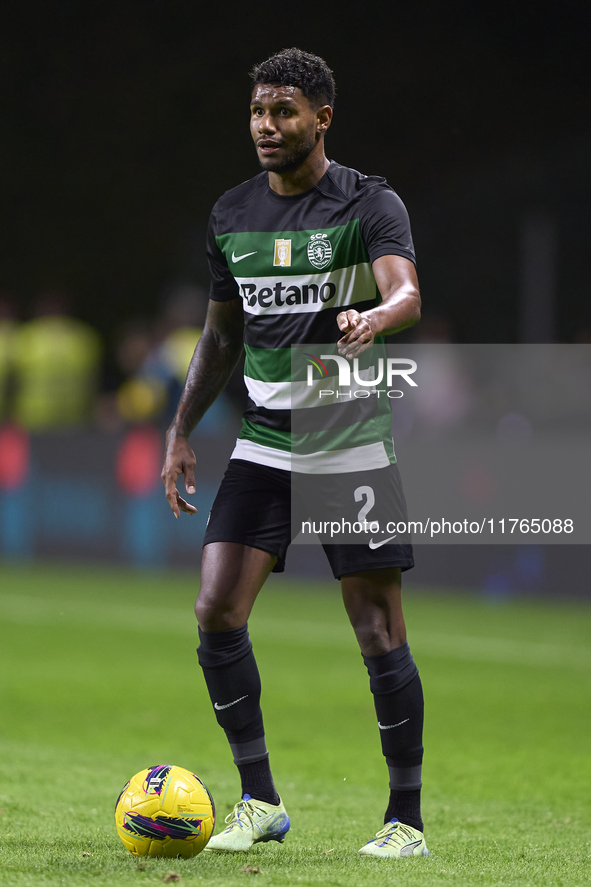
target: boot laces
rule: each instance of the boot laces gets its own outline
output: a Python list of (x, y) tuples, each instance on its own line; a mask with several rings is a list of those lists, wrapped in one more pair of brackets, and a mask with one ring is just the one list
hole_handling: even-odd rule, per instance
[(416, 836), (410, 828), (401, 822), (388, 822), (376, 835), (375, 841), (380, 839), (389, 840), (393, 843), (401, 845), (417, 840)]
[(234, 807), (232, 812), (226, 816), (225, 821), (226, 825), (237, 825), (241, 828), (247, 827), (244, 818), (248, 822), (251, 828), (254, 827), (254, 819), (258, 812), (264, 812), (263, 808), (259, 807), (254, 799), (248, 800), (240, 800)]

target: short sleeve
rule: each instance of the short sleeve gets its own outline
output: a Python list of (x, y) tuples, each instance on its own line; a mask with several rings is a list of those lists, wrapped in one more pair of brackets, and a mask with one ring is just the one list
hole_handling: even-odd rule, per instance
[(408, 214), (403, 202), (393, 190), (387, 187), (378, 187), (370, 190), (363, 202), (359, 219), (361, 235), (368, 249), (370, 262), (374, 262), (379, 257), (392, 254), (404, 257), (416, 264), (415, 255)]
[(240, 297), (238, 285), (229, 269), (225, 258), (216, 241), (215, 233), (216, 225), (215, 216), (212, 211), (209, 222), (207, 233), (207, 252), (210, 275), (210, 287), (209, 298), (215, 301), (226, 301)]

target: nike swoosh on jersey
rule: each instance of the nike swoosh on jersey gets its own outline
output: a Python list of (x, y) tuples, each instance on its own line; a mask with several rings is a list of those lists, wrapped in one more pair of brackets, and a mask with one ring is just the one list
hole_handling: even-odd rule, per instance
[(392, 729), (398, 727), (407, 722), (411, 719), (407, 718), (403, 720), (402, 721), (392, 725), (382, 725), (378, 720), (378, 725), (380, 730), (387, 730)]
[(258, 251), (249, 252), (249, 253), (238, 256), (236, 256), (233, 250), (232, 257), (232, 261), (235, 263), (239, 262), (245, 258), (253, 255), (257, 253)]
[(214, 704), (214, 708), (217, 710), (221, 710), (226, 709), (230, 707), (247, 698), (248, 694), (237, 699), (232, 702), (227, 704), (221, 705), (216, 702)]
[(394, 535), (378, 542), (374, 542), (372, 538), (368, 544), (369, 548), (373, 550), (378, 548), (386, 544), (396, 537), (397, 534)]

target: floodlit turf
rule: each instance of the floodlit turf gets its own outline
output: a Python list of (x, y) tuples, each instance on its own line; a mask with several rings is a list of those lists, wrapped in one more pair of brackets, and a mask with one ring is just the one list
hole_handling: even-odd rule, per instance
[(389, 861), (358, 858), (356, 850), (380, 828), (388, 781), (365, 671), (343, 610), (337, 583), (321, 586), (279, 578), (264, 589), (250, 624), (263, 681), (263, 704), (274, 775), (293, 823), (285, 845), (260, 845), (247, 854), (228, 857), (205, 852), (192, 860), (134, 860), (115, 834), (113, 811), (118, 792), (131, 775), (149, 765), (172, 762), (198, 773), (216, 798), (219, 824), (238, 798), (239, 785), (227, 745), (216, 724), (195, 658), (196, 630), (191, 613), (197, 578), (184, 573), (152, 574), (99, 569), (0, 567), (0, 885), (146, 885), (160, 883), (170, 870), (181, 876), (181, 885), (243, 885), (253, 879), (264, 885), (406, 885), (507, 885), (541, 887), (588, 884), (591, 879), (591, 718), (591, 608), (581, 604), (507, 602), (495, 605), (477, 597), (421, 591), (407, 593), (405, 606), (410, 642), (423, 679), (426, 701), (424, 817), (431, 858)]

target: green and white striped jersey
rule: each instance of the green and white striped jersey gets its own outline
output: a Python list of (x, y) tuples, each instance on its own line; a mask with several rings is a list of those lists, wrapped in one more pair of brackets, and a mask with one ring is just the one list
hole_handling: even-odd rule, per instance
[[(390, 253), (415, 261), (408, 215), (400, 199), (382, 177), (366, 176), (333, 162), (315, 187), (297, 196), (280, 196), (270, 189), (266, 171), (224, 194), (213, 208), (208, 231), (208, 254), (211, 277), (210, 298), (219, 302), (241, 297), (244, 311), (245, 381), (250, 399), (233, 457), (266, 465), (308, 473), (332, 473), (382, 467), (395, 461), (391, 433), (391, 416), (387, 398), (370, 397), (361, 401), (317, 397), (318, 384), (336, 387), (337, 366), (333, 360), (329, 378), (316, 379), (311, 387), (304, 360), (319, 354), (317, 346), (333, 346), (342, 335), (336, 323), (337, 314), (350, 306), (361, 312), (377, 305), (381, 299), (372, 270), (372, 261)], [(295, 356), (301, 361), (301, 374), (293, 371), (293, 346), (301, 346)]]

